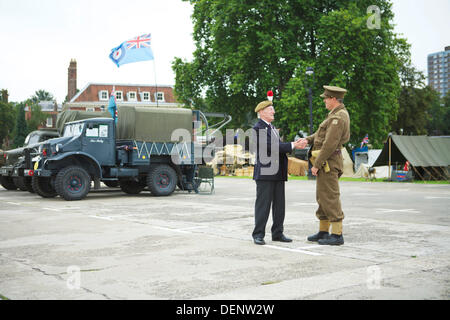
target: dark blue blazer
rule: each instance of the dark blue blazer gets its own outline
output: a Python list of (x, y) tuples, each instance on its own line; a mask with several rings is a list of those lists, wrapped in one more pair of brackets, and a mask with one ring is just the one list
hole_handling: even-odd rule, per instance
[[(267, 123), (260, 119), (257, 123), (253, 128), (256, 135), (256, 162), (254, 170), (253, 179), (258, 180), (287, 181), (287, 174), (288, 160), (286, 154), (292, 152), (292, 144), (282, 142), (277, 136), (278, 142), (278, 147), (279, 154), (276, 160), (274, 161), (278, 161), (278, 169), (276, 173), (272, 175), (263, 175), (261, 172), (261, 168), (267, 168), (271, 166), (271, 162), (265, 163), (261, 163), (260, 154), (260, 143), (267, 143), (267, 154), (263, 157), (270, 157), (272, 151), (271, 138), (273, 133), (271, 127)], [(261, 140), (259, 139), (261, 134)]]

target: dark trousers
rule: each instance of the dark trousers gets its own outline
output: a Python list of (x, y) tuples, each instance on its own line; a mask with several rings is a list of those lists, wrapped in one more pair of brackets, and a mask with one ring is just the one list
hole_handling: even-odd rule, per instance
[(252, 234), (253, 238), (264, 238), (265, 234), (265, 230), (271, 208), (272, 206), (272, 216), (273, 224), (271, 229), (272, 237), (279, 237), (283, 232), (283, 226), (285, 215), (285, 181), (258, 181), (257, 179), (256, 184), (255, 220), (255, 227)]

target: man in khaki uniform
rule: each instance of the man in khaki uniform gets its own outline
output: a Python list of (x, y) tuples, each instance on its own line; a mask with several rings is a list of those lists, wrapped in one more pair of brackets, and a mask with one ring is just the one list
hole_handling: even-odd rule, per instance
[[(317, 234), (308, 237), (308, 241), (318, 241), (319, 244), (328, 245), (340, 245), (344, 243), (342, 232), (342, 221), (345, 217), (341, 207), (339, 185), (338, 180), (343, 172), (343, 157), (341, 153), (341, 149), (344, 143), (348, 142), (350, 137), (350, 120), (349, 115), (343, 103), (343, 99), (347, 90), (333, 86), (324, 86), (325, 91), (321, 96), (324, 100), (326, 108), (330, 111), (327, 117), (320, 125), (317, 131), (312, 135), (306, 138), (308, 142), (312, 146), (311, 150), (315, 157), (310, 158), (313, 166), (311, 170), (312, 174), (317, 177), (316, 188), (316, 198), (319, 205), (316, 215), (320, 221), (319, 230)], [(331, 235), (328, 233), (331, 225)]]

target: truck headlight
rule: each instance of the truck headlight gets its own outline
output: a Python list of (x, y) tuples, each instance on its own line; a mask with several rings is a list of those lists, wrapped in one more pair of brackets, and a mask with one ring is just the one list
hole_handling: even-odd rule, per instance
[(56, 152), (59, 153), (57, 152), (62, 152), (62, 144), (57, 144), (56, 147)]

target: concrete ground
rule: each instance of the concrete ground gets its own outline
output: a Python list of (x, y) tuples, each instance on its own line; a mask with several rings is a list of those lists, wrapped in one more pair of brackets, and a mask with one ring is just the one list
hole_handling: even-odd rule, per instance
[(197, 300), (298, 299), (450, 299), (450, 185), (427, 185), (404, 183), (341, 182), (342, 201), (345, 214), (344, 227), (345, 245), (338, 247), (322, 246), (307, 241), (305, 237), (317, 231), (318, 223), (315, 217), (315, 181), (290, 181), (286, 184), (287, 208), (284, 233), (293, 239), (293, 243), (272, 242), (270, 236), (271, 218), (267, 226), (266, 246), (258, 246), (252, 243), (253, 214), (255, 183), (247, 179), (215, 178), (215, 195), (190, 194), (179, 191), (168, 197), (152, 197), (148, 191), (136, 196), (126, 195), (116, 189), (104, 189), (90, 193), (84, 201), (67, 202), (60, 198), (44, 199), (28, 192), (0, 190), (0, 298), (17, 299), (193, 299)]

